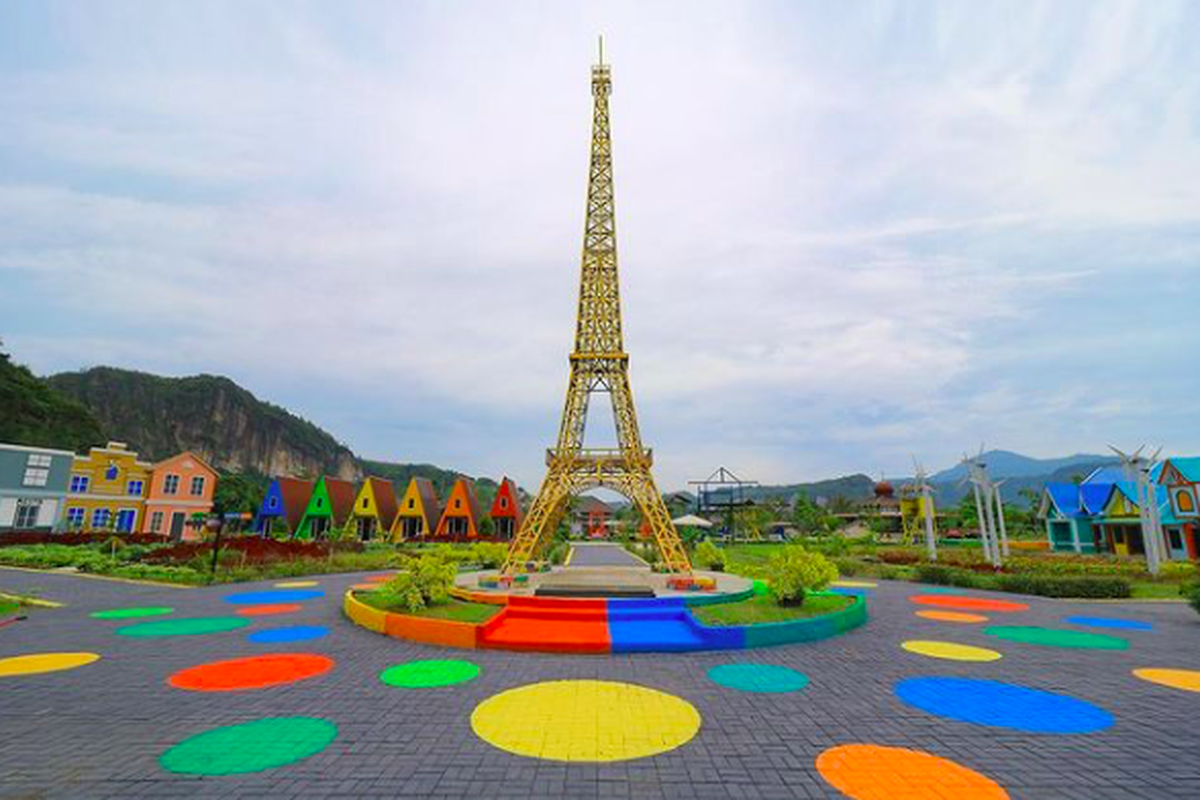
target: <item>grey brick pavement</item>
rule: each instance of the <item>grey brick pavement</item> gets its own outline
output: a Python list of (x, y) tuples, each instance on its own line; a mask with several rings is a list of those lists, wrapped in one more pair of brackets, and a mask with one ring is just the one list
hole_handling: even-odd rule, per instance
[[(736, 653), (578, 657), (444, 650), (381, 637), (350, 625), (339, 613), (340, 591), (362, 576), (319, 576), (326, 597), (305, 603), (303, 613), (261, 619), (243, 630), (204, 636), (138, 640), (112, 634), (121, 623), (91, 620), (89, 612), (111, 606), (172, 604), (180, 617), (231, 613), (225, 594), (271, 585), (182, 590), (0, 569), (0, 588), (64, 600), (68, 608), (34, 613), (30, 620), (0, 629), (0, 657), (33, 652), (87, 650), (103, 654), (102, 660), (78, 670), (0, 680), (0, 797), (104, 797), (382, 798), (386, 797), (805, 798), (841, 797), (814, 770), (814, 758), (830, 746), (856, 742), (917, 748), (954, 760), (993, 777), (1016, 798), (1200, 798), (1200, 696), (1139, 682), (1129, 672), (1140, 665), (1200, 669), (1200, 618), (1182, 604), (1070, 604), (1031, 597), (1030, 612), (992, 617), (1013, 624), (1057, 625), (1068, 615), (1122, 616), (1153, 621), (1155, 631), (1112, 631), (1132, 642), (1129, 651), (1068, 650), (997, 641), (971, 626), (920, 619), (906, 598), (917, 586), (884, 582), (870, 595), (871, 622), (850, 634), (819, 643)], [(599, 765), (567, 765), (508, 755), (475, 738), (468, 721), (475, 704), (500, 691), (544, 679), (588, 678), (634, 682), (678, 695), (693, 703), (704, 717), (700, 733), (686, 746), (653, 758)], [(900, 703), (891, 691), (897, 680), (918, 675), (984, 677), (1070, 694), (1101, 705), (1117, 717), (1110, 729), (1087, 735), (1033, 735), (940, 719)], [(252, 775), (202, 778), (167, 774), (156, 763), (163, 750), (192, 735), (221, 725), (290, 714), (325, 717), (339, 726), (339, 736), (325, 751), (296, 764)], [(266, 652), (310, 652), (328, 655), (338, 662), (332, 673), (293, 685), (236, 693), (190, 693), (166, 685), (170, 673), (198, 663)], [(456, 687), (416, 692), (379, 684), (377, 673), (398, 662), (429, 657), (465, 657), (483, 666), (480, 679)], [(713, 665), (740, 661), (789, 665), (812, 678), (806, 690), (786, 695), (747, 694), (716, 686), (704, 674)], [(937, 639), (990, 647), (1006, 655), (994, 663), (963, 663), (925, 658), (899, 649), (908, 638)], [(262, 646), (245, 640), (247, 631), (284, 624), (322, 624), (332, 629), (324, 640)]]

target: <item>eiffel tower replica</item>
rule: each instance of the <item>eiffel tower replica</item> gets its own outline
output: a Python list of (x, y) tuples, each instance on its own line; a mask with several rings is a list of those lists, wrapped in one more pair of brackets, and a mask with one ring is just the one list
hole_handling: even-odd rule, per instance
[[(597, 487), (608, 487), (626, 496), (639, 510), (653, 533), (663, 562), (672, 573), (691, 573), (690, 562), (651, 474), (652, 451), (642, 445), (628, 374), (629, 357), (623, 343), (617, 262), (612, 161), (608, 100), (611, 90), (610, 68), (604, 61), (601, 40), (599, 63), (592, 67), (593, 120), (587, 206), (575, 344), (570, 360), (570, 376), (556, 448), (547, 451), (548, 472), (522, 525), (510, 547), (505, 573), (519, 572), (535, 555), (544, 538), (553, 534), (572, 496)], [(607, 393), (612, 403), (618, 446), (609, 450), (583, 447), (589, 403), (593, 393)]]

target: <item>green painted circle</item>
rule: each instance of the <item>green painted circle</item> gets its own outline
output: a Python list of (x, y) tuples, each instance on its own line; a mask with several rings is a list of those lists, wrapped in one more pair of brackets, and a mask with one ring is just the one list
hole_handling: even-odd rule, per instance
[(1058, 630), (1034, 626), (993, 626), (985, 629), (984, 633), (1004, 640), (1051, 647), (1120, 650), (1128, 649), (1128, 640), (1108, 635), (1068, 630)]
[(806, 675), (790, 668), (776, 665), (746, 664), (726, 664), (713, 667), (707, 673), (710, 679), (722, 686), (743, 691), (759, 693), (777, 693), (798, 691), (808, 685), (809, 680)]
[(198, 635), (235, 630), (247, 626), (251, 620), (244, 617), (209, 617), (201, 618), (166, 620), (136, 624), (119, 628), (115, 632), (120, 635), (141, 638)]
[(469, 681), (477, 677), (481, 669), (471, 662), (460, 660), (423, 660), (405, 663), (388, 668), (380, 674), (380, 680), (386, 685), (403, 688), (433, 688), (452, 685)]
[(130, 607), (132, 608), (113, 609), (95, 612), (90, 615), (92, 618), (106, 620), (158, 616), (173, 613), (175, 608), (169, 607)]
[(257, 772), (293, 763), (322, 751), (337, 736), (338, 730), (334, 724), (324, 719), (311, 717), (278, 717), (262, 719), (247, 723), (217, 728), (188, 738), (163, 753), (159, 760), (162, 767), (170, 772), (203, 775), (225, 775)]

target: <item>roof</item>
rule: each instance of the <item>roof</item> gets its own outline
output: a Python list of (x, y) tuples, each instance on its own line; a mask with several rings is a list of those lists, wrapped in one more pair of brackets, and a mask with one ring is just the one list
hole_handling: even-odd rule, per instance
[(206, 461), (191, 451), (185, 450), (175, 455), (154, 463), (152, 467), (156, 470), (166, 465), (180, 460), (186, 458), (190, 458), (210, 472), (211, 474), (216, 475), (217, 471)]
[(1112, 484), (1126, 480), (1127, 476), (1123, 466), (1116, 464), (1097, 468), (1084, 479), (1083, 484), (1102, 483)]
[[(518, 528), (519, 527), (523, 514), (518, 490), (515, 483), (506, 476), (501, 482), (497, 491), (490, 510), (490, 516), (494, 518), (512, 518)], [(501, 508), (501, 500), (507, 496), (509, 502), (507, 508)]]
[(576, 514), (612, 514), (613, 510), (611, 506), (599, 499), (591, 496), (580, 496), (575, 511)]
[[(447, 497), (447, 506), (443, 513), (444, 516), (469, 516), (476, 520), (480, 517), (478, 503), (474, 488), (474, 480), (460, 477), (456, 481)], [(453, 513), (450, 502), (460, 487), (465, 496), (467, 508), (457, 514)]]
[[(413, 477), (401, 498), (407, 495), (409, 490), (415, 487), (418, 499), (421, 506), (421, 515), (424, 519), (424, 529), (427, 533), (435, 531), (440, 520), (441, 514), (440, 502), (437, 496), (435, 488), (429, 479), (421, 477)], [(399, 509), (396, 516), (413, 516), (405, 513), (405, 509)]]
[(353, 510), (354, 504), (357, 494), (353, 483), (339, 479), (326, 476), (322, 478), (330, 501), (333, 523), (336, 527), (343, 525)]
[(672, 523), (677, 526), (689, 526), (703, 528), (709, 528), (713, 527), (713, 523), (706, 519), (692, 514), (688, 514), (672, 520)]
[(1200, 483), (1200, 457), (1184, 457), (1180, 458), (1169, 458), (1165, 463), (1170, 464), (1187, 481), (1191, 483)]
[(1055, 482), (1046, 484), (1046, 493), (1054, 507), (1064, 517), (1077, 517), (1081, 515), (1080, 497), (1081, 493), (1079, 487), (1072, 483), (1061, 483)]
[(369, 485), (374, 499), (380, 524), (385, 530), (389, 530), (396, 516), (398, 508), (398, 501), (392, 482), (382, 478), (371, 476), (366, 479), (364, 486)]
[(289, 530), (295, 531), (303, 515), (313, 491), (314, 481), (285, 477), (275, 479), (284, 506), (284, 510)]
[(1097, 515), (1102, 513), (1113, 490), (1113, 483), (1093, 483), (1091, 484), (1084, 484), (1079, 487), (1081, 499), (1081, 509), (1083, 513), (1090, 515)]

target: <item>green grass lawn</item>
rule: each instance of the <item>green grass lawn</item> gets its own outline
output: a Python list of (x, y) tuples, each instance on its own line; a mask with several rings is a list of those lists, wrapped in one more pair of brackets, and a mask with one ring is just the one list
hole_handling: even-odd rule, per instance
[(1133, 581), (1132, 586), (1132, 599), (1158, 599), (1165, 598), (1179, 600), (1186, 600), (1184, 596), (1180, 594), (1179, 585), (1175, 583), (1140, 581)]
[(404, 608), (383, 604), (374, 596), (375, 592), (359, 592), (354, 595), (368, 606), (394, 613), (472, 623), (486, 622), (502, 609), (501, 605), (466, 602), (454, 599), (444, 604), (428, 606), (418, 612), (411, 612)]
[(18, 611), (20, 607), (17, 602), (3, 598), (0, 598), (0, 616), (12, 614)]
[(814, 617), (838, 611), (850, 606), (855, 598), (842, 595), (808, 595), (801, 606), (780, 606), (770, 595), (760, 595), (744, 601), (700, 606), (690, 609), (692, 614), (701, 622), (707, 625), (720, 626), (778, 622)]

